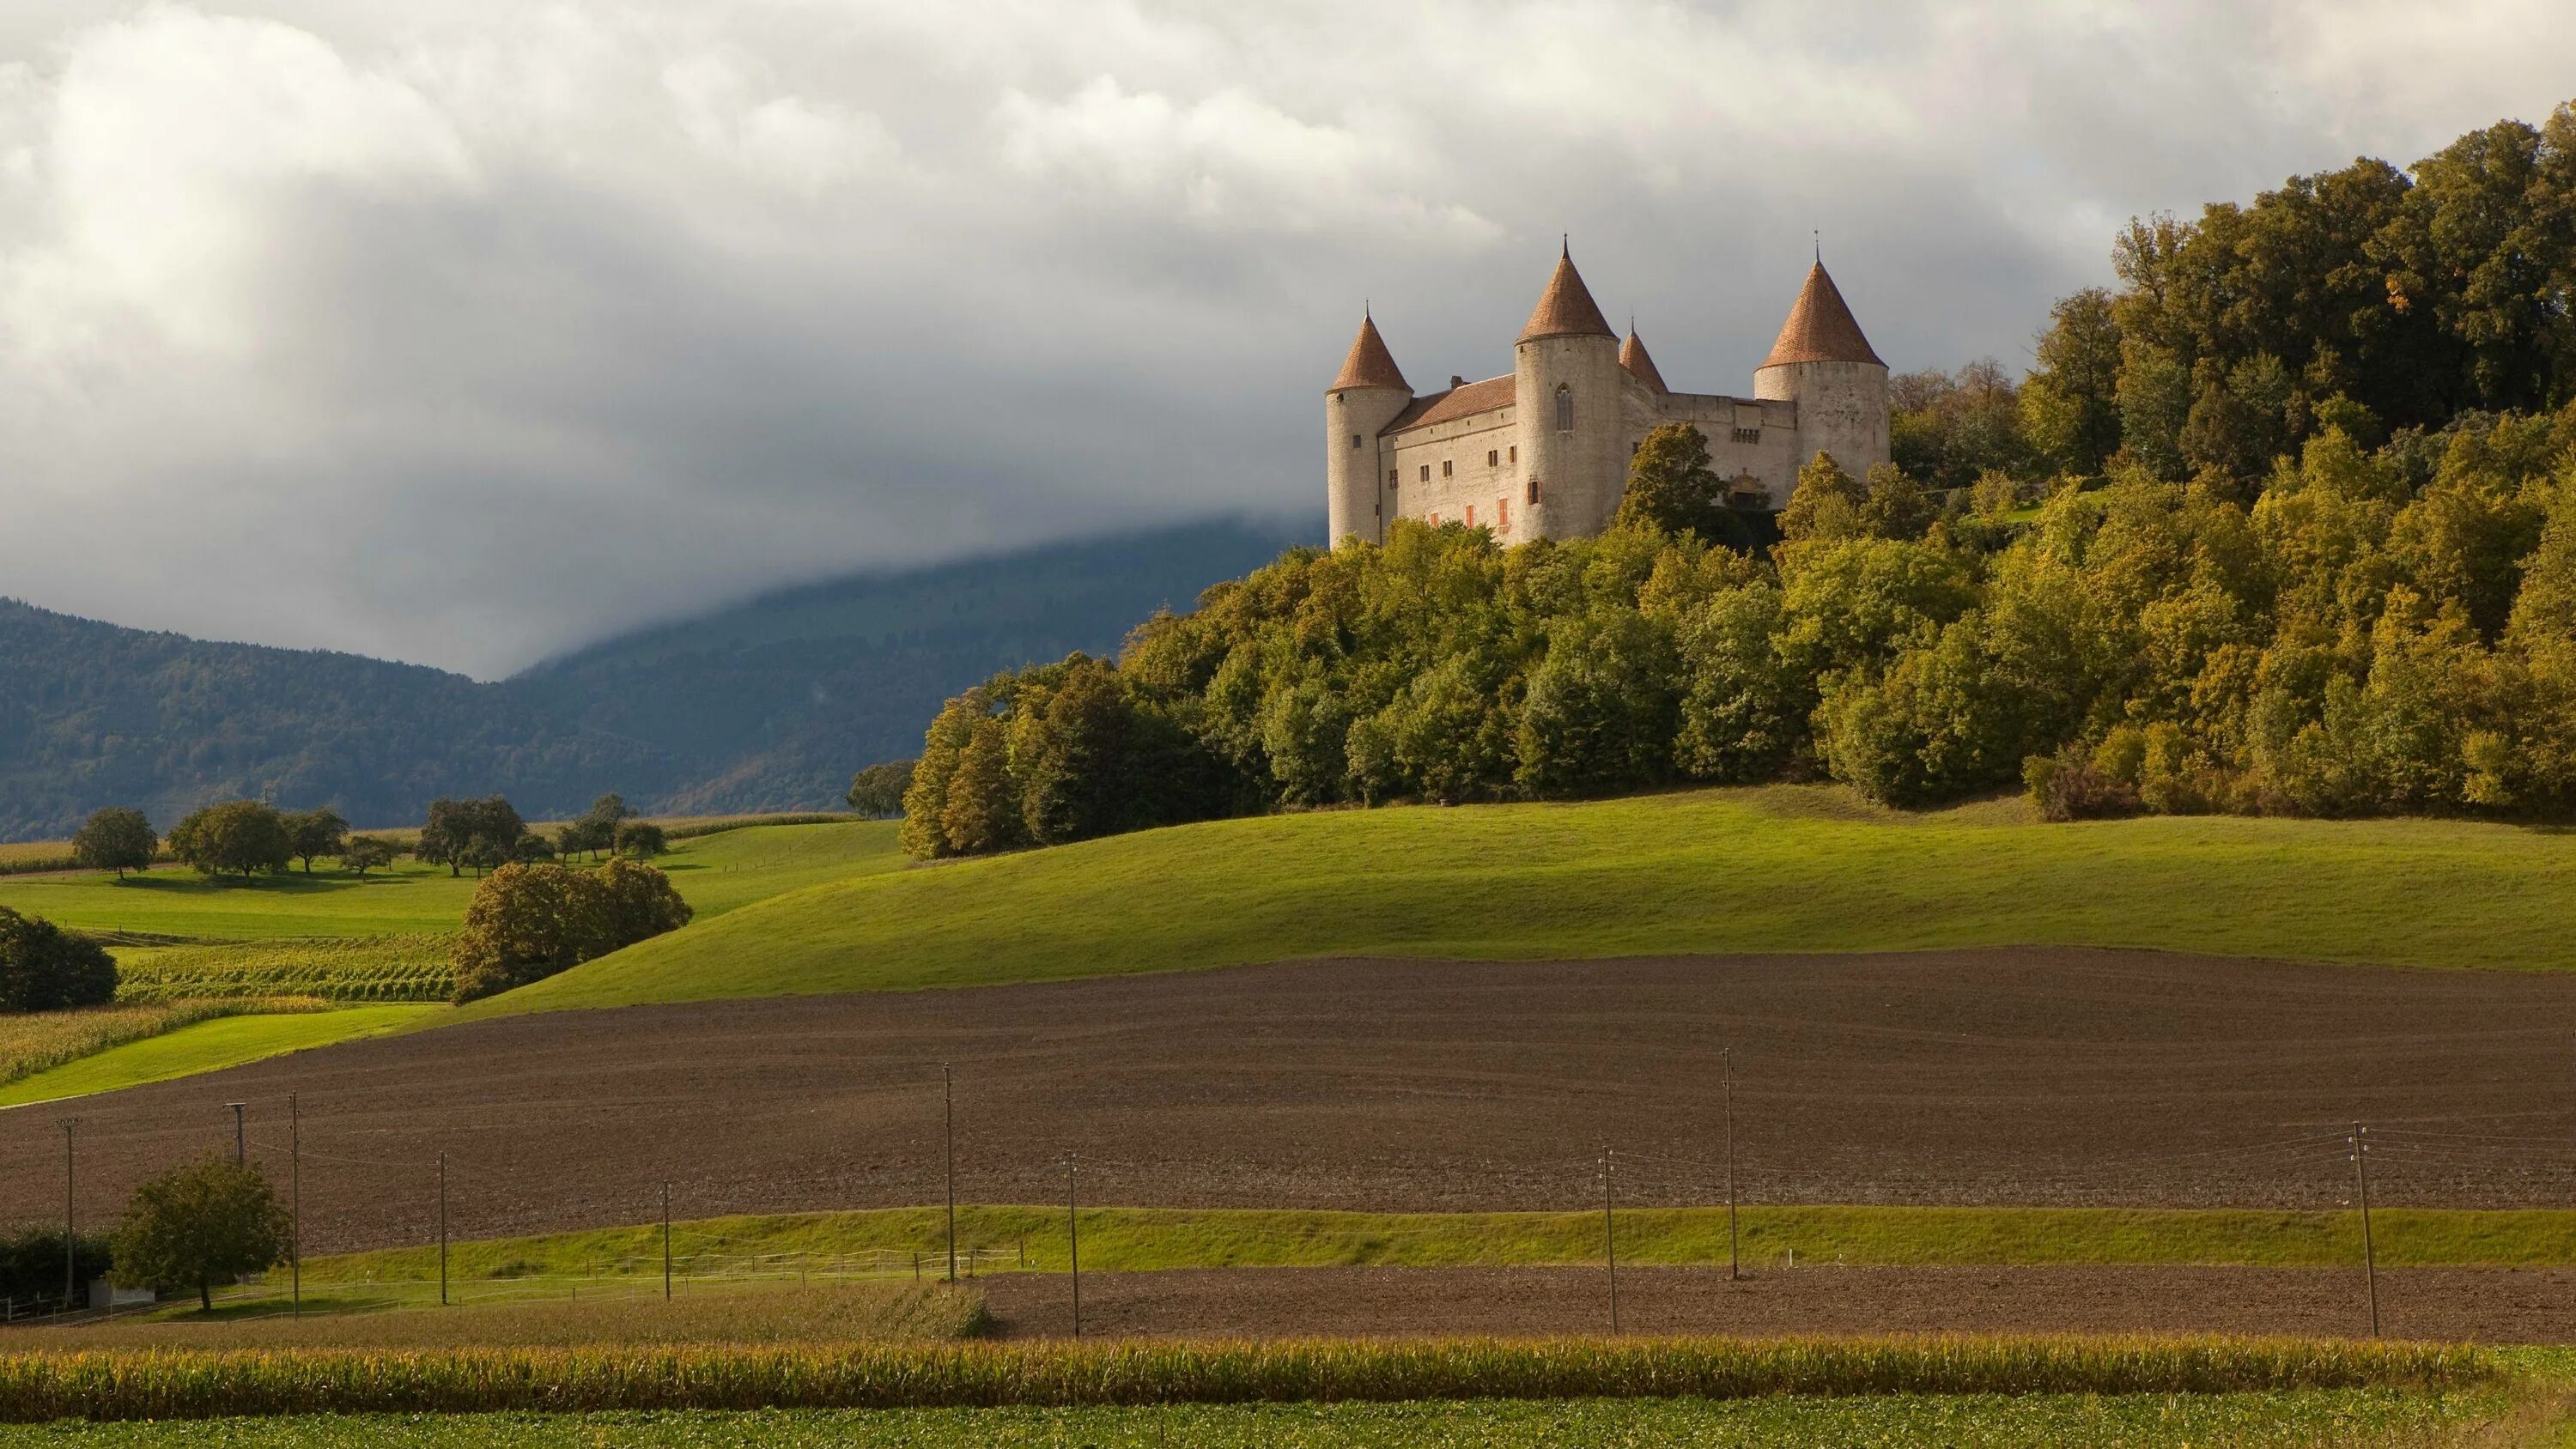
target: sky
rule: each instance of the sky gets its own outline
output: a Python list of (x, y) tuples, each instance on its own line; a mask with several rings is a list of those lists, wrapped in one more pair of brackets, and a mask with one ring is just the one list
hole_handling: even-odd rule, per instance
[(0, 10), (0, 595), (134, 626), (393, 657), (495, 678), (586, 640), (792, 583), (1232, 511), (1323, 519), (1320, 398), (1367, 304), (1417, 388), (1499, 373), (1564, 235), (1605, 312), (1635, 320), (1673, 387), (1744, 393), (1817, 244), (1880, 354), (1900, 371), (1992, 356), (2019, 370), (2052, 298), (2109, 279), (2109, 239), (2128, 216), (2234, 198), (2368, 154), (2408, 163), (2468, 129), (2576, 99), (2576, 12), (2565, 0), (1864, 3), (1860, 0), (1395, 0), (596, 3), (592, 0), (253, 0), (201, 5), (12, 0)]

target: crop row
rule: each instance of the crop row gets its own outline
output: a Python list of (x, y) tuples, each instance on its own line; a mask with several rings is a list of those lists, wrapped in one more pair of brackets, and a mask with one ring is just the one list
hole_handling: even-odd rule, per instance
[(247, 996), (227, 1000), (153, 1001), (74, 1010), (0, 1016), (0, 1086), (84, 1057), (214, 1018), (242, 1014), (310, 1009), (312, 1001)]
[(1741, 1398), (1775, 1394), (2208, 1393), (2392, 1387), (2448, 1389), (2495, 1383), (2503, 1371), (2488, 1354), (2455, 1346), (2291, 1340), (2018, 1338), (1941, 1338), (1900, 1340), (1309, 1341), (1010, 1345), (863, 1344), (826, 1347), (610, 1347), (365, 1351), (323, 1349), (33, 1352), (0, 1357), (0, 1418), (19, 1422), (295, 1414), (793, 1408), (897, 1408), (1446, 1399)]
[(306, 996), (341, 1002), (431, 1002), (448, 1000), (454, 990), (449, 936), (428, 934), (393, 934), (362, 937), (287, 939), (160, 948), (134, 954), (120, 962), (120, 1002), (171, 1001), (185, 999)]

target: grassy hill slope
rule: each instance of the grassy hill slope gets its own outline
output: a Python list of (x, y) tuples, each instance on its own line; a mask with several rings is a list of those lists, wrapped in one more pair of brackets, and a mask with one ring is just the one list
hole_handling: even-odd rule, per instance
[(2025, 823), (2018, 802), (1994, 802), (1913, 817), (1867, 808), (1833, 789), (1774, 787), (1581, 803), (1348, 811), (1215, 822), (844, 881), (786, 894), (479, 1005), (480, 1013), (708, 998), (981, 984), (1344, 954), (1504, 959), (1743, 951), (1872, 950), (2036, 943), (2139, 947), (2371, 963), (2537, 969), (2576, 967), (2576, 841), (2562, 834), (2467, 822), (2161, 818), (2051, 826)]

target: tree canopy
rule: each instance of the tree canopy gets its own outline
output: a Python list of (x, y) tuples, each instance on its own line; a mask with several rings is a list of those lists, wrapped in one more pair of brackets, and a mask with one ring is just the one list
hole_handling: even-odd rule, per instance
[(211, 1285), (272, 1267), (289, 1253), (293, 1235), (289, 1215), (257, 1166), (237, 1164), (225, 1157), (210, 1154), (148, 1181), (135, 1191), (111, 1240), (112, 1280), (125, 1287), (196, 1288), (203, 1311), (212, 1311)]
[(148, 870), (159, 848), (159, 839), (141, 811), (123, 807), (106, 807), (93, 813), (72, 840), (75, 861), (87, 869), (115, 869), (121, 880), (127, 872)]
[(105, 1004), (113, 999), (119, 978), (113, 958), (106, 948), (86, 935), (64, 930), (49, 921), (0, 906), (0, 1012), (46, 1011)]
[(477, 888), (452, 951), (459, 1003), (536, 981), (687, 923), (694, 913), (659, 869), (620, 857), (595, 870), (545, 863), (507, 863), (492, 871)]
[(294, 840), (281, 814), (263, 802), (244, 799), (211, 805), (191, 813), (172, 828), (168, 838), (169, 851), (179, 860), (207, 875), (237, 874), (246, 879), (256, 872), (285, 872), (294, 852)]

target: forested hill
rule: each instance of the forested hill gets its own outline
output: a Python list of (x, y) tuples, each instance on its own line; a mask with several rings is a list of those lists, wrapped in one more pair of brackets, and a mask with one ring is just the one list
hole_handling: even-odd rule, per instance
[(1127, 627), (1163, 603), (1186, 609), (1205, 585), (1246, 572), (1299, 536), (1287, 523), (1229, 521), (1065, 545), (918, 571), (860, 576), (787, 592), (592, 647), (500, 683), (346, 654), (210, 642), (89, 621), (0, 598), (0, 840), (61, 837), (102, 804), (135, 804), (164, 827), (199, 802), (248, 794), (293, 807), (328, 805), (360, 824), (416, 820), (431, 797), (502, 791), (532, 817), (572, 812), (606, 789), (663, 812), (833, 805), (857, 766), (918, 751), (920, 724), (950, 693), (1001, 668), (1116, 646)]

